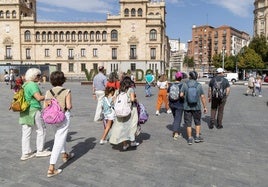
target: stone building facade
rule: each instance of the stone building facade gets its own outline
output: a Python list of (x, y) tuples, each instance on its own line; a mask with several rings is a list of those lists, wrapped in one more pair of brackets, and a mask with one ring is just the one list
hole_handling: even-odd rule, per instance
[(258, 36), (263, 35), (266, 37), (268, 37), (268, 0), (255, 0), (254, 3), (254, 36)]
[(166, 20), (165, 22), (166, 10), (164, 0), (119, 0), (120, 11), (118, 15), (111, 15), (107, 14), (106, 20), (102, 22), (37, 22), (36, 0), (0, 0), (0, 28), (2, 29), (0, 39), (0, 64), (21, 65), (54, 65), (56, 69), (63, 71), (67, 77), (80, 78), (85, 78), (85, 69), (89, 70), (98, 69), (98, 66), (104, 66), (106, 70), (107, 74), (114, 71), (121, 72), (134, 71), (139, 69), (145, 72), (148, 69), (159, 72), (163, 72), (168, 68), (169, 58), (169, 48), (168, 39), (166, 35)]

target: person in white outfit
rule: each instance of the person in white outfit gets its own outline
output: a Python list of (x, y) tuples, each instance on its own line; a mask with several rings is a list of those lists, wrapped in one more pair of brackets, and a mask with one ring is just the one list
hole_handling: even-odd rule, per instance
[(96, 110), (94, 118), (94, 122), (101, 122), (103, 120), (102, 109), (102, 100), (105, 94), (105, 89), (107, 81), (107, 77), (104, 74), (104, 67), (102, 66), (99, 67), (99, 72), (93, 79), (93, 98), (98, 101), (97, 102)]
[[(66, 79), (63, 72), (59, 71), (55, 71), (51, 73), (50, 77), (50, 81), (53, 87), (52, 89), (47, 91), (45, 97), (44, 107), (47, 107), (50, 103), (52, 97), (56, 98), (63, 111), (65, 111), (65, 117), (66, 117), (64, 121), (60, 123), (50, 125), (54, 128), (55, 132), (54, 143), (50, 159), (50, 163), (47, 174), (47, 177), (51, 177), (57, 175), (63, 171), (60, 169), (55, 169), (55, 165), (58, 159), (60, 154), (62, 154), (63, 163), (64, 162), (66, 162), (71, 159), (74, 155), (74, 153), (70, 153), (68, 154), (66, 150), (66, 143), (67, 135), (69, 130), (70, 122), (70, 111), (72, 107), (71, 90), (67, 89), (62, 86), (64, 83)], [(55, 94), (55, 96), (52, 95)]]
[[(26, 82), (23, 84), (24, 92), (24, 96), (26, 100), (30, 105), (24, 112), (20, 112), (19, 123), (22, 127), (22, 153), (21, 160), (24, 161), (34, 157), (34, 156), (39, 157), (43, 157), (50, 156), (51, 152), (44, 149), (45, 140), (46, 134), (46, 130), (45, 125), (41, 117), (41, 109), (42, 109), (40, 101), (44, 101), (44, 97), (41, 92), (37, 83), (41, 77), (41, 71), (36, 68), (31, 68), (26, 71), (25, 78)], [(36, 147), (37, 151), (35, 154), (32, 150), (30, 144), (31, 135), (33, 128), (36, 128), (37, 135), (36, 140)]]

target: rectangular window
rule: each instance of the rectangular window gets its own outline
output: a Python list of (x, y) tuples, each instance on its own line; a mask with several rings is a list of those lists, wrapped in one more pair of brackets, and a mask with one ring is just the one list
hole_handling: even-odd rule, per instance
[(93, 48), (93, 56), (96, 57), (97, 57), (97, 48)]
[(86, 48), (82, 48), (81, 51), (81, 57), (85, 57), (86, 50), (84, 49)]
[(45, 57), (49, 57), (49, 49), (45, 49)]
[(26, 51), (26, 59), (31, 59), (31, 52), (29, 48), (27, 48)]
[(57, 49), (57, 57), (61, 57), (62, 56), (61, 51), (61, 49)]
[(86, 64), (85, 63), (81, 63), (81, 72), (84, 72), (86, 68)]
[(74, 56), (73, 49), (69, 49), (68, 54), (68, 58), (70, 59), (74, 59)]
[(117, 59), (117, 48), (112, 48), (112, 59)]
[(151, 48), (150, 54), (151, 58), (152, 59), (156, 59), (156, 48)]
[(58, 71), (61, 71), (62, 69), (62, 64), (61, 63), (57, 63), (57, 66), (56, 67)]
[(73, 63), (69, 63), (69, 72), (74, 72), (74, 64)]
[(11, 46), (6, 46), (6, 59), (12, 59), (12, 50)]
[(136, 69), (136, 64), (135, 63), (131, 63), (130, 66), (131, 71), (135, 71)]
[(94, 70), (98, 70), (98, 64), (97, 63), (93, 63), (93, 68)]
[(137, 59), (136, 50), (136, 45), (130, 45), (130, 59)]

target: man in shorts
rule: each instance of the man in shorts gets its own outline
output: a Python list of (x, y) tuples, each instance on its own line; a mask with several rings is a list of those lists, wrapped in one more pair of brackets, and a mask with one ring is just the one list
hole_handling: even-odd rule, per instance
[[(187, 133), (188, 139), (187, 141), (189, 145), (192, 145), (193, 141), (194, 140), (196, 144), (197, 143), (202, 142), (204, 141), (200, 134), (201, 128), (201, 114), (202, 116), (201, 107), (201, 103), (202, 101), (203, 109), (204, 113), (207, 113), (206, 102), (206, 98), (201, 84), (196, 81), (198, 76), (198, 75), (195, 71), (191, 71), (190, 73), (189, 71), (189, 81), (183, 84), (182, 91), (180, 94), (181, 97), (184, 97), (184, 121), (187, 129)], [(188, 90), (190, 89), (188, 88), (193, 86), (196, 88), (196, 93), (198, 97), (197, 102), (194, 104), (189, 102), (187, 94), (189, 94)], [(196, 135), (195, 133), (195, 140), (194, 138), (193, 140), (192, 131), (192, 119), (194, 119)]]

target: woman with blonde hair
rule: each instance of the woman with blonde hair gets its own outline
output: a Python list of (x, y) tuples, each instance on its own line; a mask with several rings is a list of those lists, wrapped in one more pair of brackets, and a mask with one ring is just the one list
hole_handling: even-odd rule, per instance
[[(38, 157), (45, 157), (50, 155), (51, 153), (50, 151), (44, 150), (45, 139), (46, 135), (46, 129), (43, 121), (41, 117), (41, 111), (42, 107), (40, 102), (44, 100), (44, 97), (41, 92), (37, 83), (38, 83), (41, 77), (41, 71), (36, 68), (31, 68), (26, 71), (25, 77), (25, 82), (22, 86), (24, 90), (24, 96), (26, 100), (30, 105), (28, 109), (22, 112), (20, 112), (19, 123), (22, 127), (22, 153), (21, 160), (23, 161), (31, 158), (35, 156)], [(37, 151), (36, 154), (33, 153), (30, 144), (31, 134), (34, 127), (36, 128), (37, 135), (36, 140), (36, 147)]]
[(157, 100), (156, 110), (156, 114), (157, 116), (160, 115), (160, 110), (163, 103), (165, 104), (165, 108), (166, 108), (168, 114), (172, 113), (171, 112), (171, 109), (170, 111), (167, 95), (167, 90), (169, 86), (167, 79), (167, 76), (164, 74), (162, 74), (158, 80), (157, 83), (157, 87), (159, 88)]

